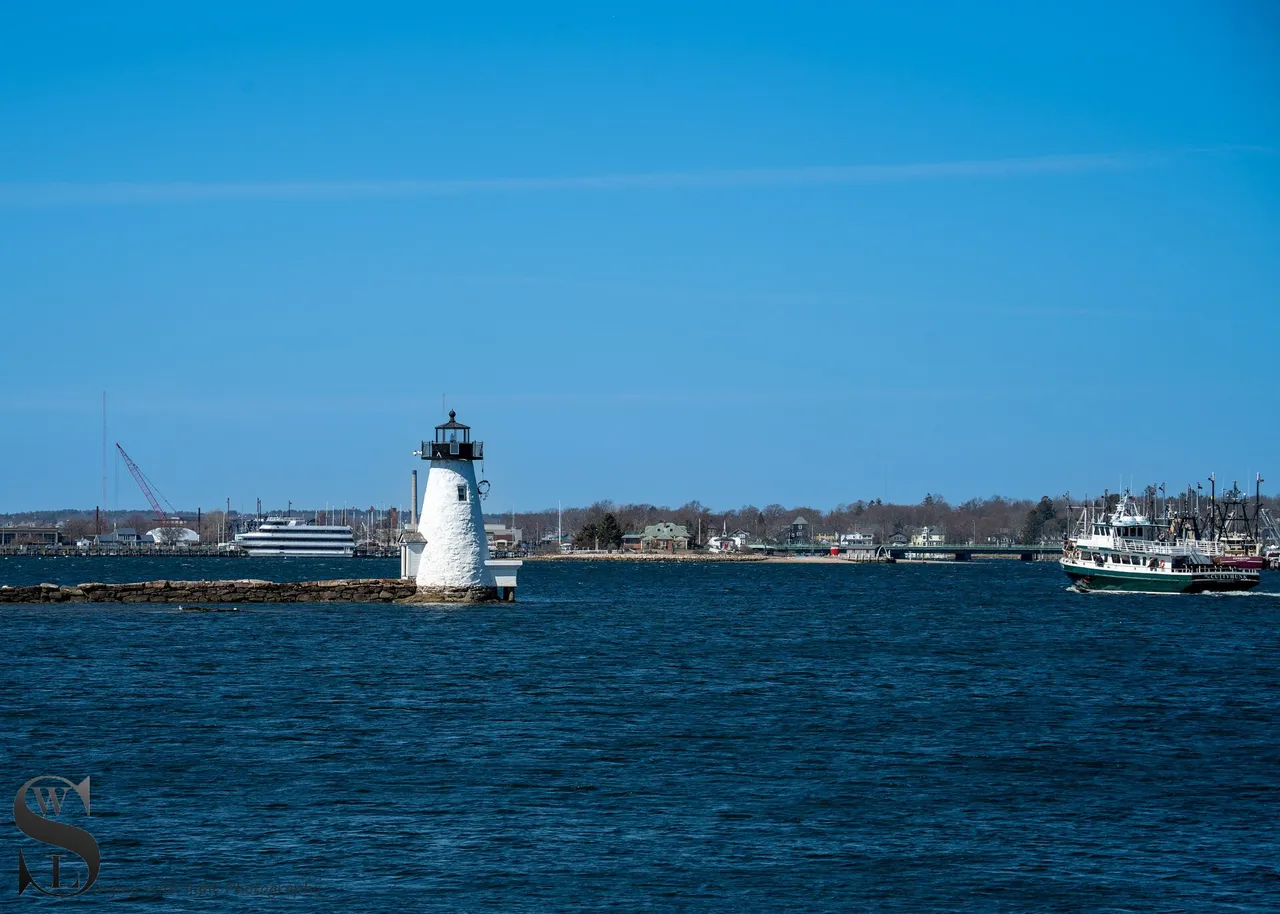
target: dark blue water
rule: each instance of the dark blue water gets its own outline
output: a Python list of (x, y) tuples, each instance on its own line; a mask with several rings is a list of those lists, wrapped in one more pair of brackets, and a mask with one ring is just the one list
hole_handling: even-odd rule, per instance
[[(637, 909), (1265, 911), (1280, 908), (1280, 601), (1277, 575), (1264, 577), (1263, 594), (1219, 596), (1074, 595), (1054, 563), (915, 566), (574, 564), (528, 563), (515, 607), (268, 606), (197, 615), (166, 606), (21, 606), (0, 609), (6, 659), (0, 669), (0, 802), (37, 773), (92, 778), (93, 818), (67, 818), (93, 832), (103, 851), (99, 882), (66, 910), (145, 910)], [(395, 562), (176, 561), (0, 558), (0, 583), (198, 577), (319, 577), (394, 574)], [(21, 847), (38, 881), (48, 884), (48, 850), (19, 834), (10, 819), (0, 822), (0, 867), (14, 867)], [(280, 886), (307, 894), (247, 900), (235, 886)], [(18, 904), (13, 876), (0, 886), (5, 911)]]

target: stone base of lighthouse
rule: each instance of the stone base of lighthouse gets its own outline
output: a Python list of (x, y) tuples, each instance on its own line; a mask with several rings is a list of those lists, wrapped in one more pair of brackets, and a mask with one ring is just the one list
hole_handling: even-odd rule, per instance
[(425, 587), (419, 586), (416, 593), (396, 602), (407, 604), (454, 604), (463, 603), (468, 604), (498, 602), (514, 602), (515, 590), (511, 588), (505, 591), (495, 586), (473, 585), (468, 587)]
[[(459, 586), (447, 586), (418, 583), (415, 594), (395, 601), (401, 603), (419, 603), (423, 604), (515, 602), (517, 572), (523, 563), (518, 560), (490, 559), (485, 561), (482, 583)], [(401, 543), (401, 579), (415, 581), (426, 542), (419, 534), (406, 534)]]

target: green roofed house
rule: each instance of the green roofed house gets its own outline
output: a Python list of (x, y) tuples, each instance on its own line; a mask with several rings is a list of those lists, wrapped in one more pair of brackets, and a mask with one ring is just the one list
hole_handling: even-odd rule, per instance
[(666, 522), (647, 526), (641, 539), (641, 548), (646, 551), (686, 551), (689, 547), (690, 538), (686, 526)]

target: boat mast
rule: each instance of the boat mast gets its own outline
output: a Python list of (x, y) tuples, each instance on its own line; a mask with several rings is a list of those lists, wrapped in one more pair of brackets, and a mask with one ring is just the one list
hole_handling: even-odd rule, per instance
[(1262, 536), (1260, 498), (1260, 485), (1264, 481), (1259, 473), (1256, 473), (1255, 488), (1255, 506), (1254, 525), (1255, 529), (1253, 535), (1256, 540), (1261, 543)]
[(1216, 526), (1216, 474), (1212, 471), (1208, 479), (1211, 483), (1211, 490), (1210, 509), (1208, 538), (1213, 540)]

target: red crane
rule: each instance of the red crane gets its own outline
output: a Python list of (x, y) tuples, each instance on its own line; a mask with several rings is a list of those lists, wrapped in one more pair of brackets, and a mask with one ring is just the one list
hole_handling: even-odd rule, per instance
[(176, 522), (165, 515), (152, 490), (145, 476), (117, 441), (116, 446), (127, 467), (147, 499), (161, 526), (171, 526)]

